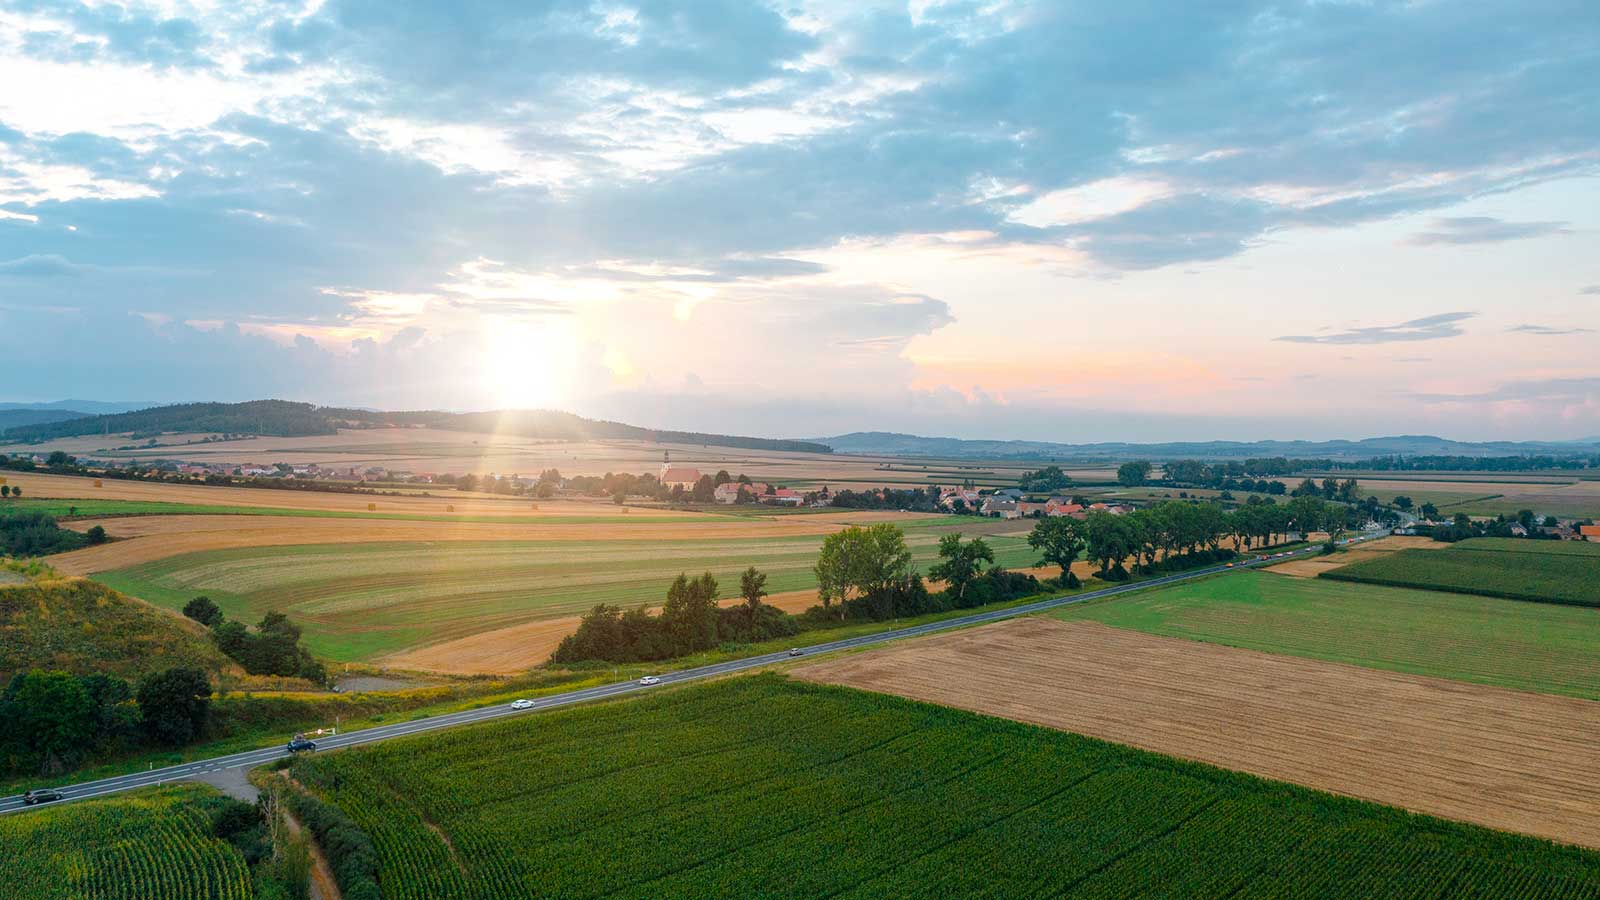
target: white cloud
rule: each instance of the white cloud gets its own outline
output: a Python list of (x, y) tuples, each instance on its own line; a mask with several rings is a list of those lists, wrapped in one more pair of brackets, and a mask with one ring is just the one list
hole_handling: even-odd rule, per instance
[(1166, 182), (1132, 176), (1113, 176), (1075, 187), (1049, 192), (1010, 213), (1010, 221), (1039, 228), (1086, 223), (1131, 211), (1174, 194), (1174, 188)]

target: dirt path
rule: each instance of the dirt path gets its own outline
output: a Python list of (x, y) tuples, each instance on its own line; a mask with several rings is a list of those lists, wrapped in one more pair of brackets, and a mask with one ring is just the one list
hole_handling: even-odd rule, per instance
[[(310, 900), (342, 900), (342, 894), (333, 875), (331, 868), (325, 856), (316, 842), (309, 834), (305, 834), (305, 840), (311, 857)], [(288, 809), (284, 807), (283, 812), (285, 824), (291, 835), (297, 838), (302, 836), (304, 829)]]
[(1410, 810), (1592, 847), (1600, 847), (1600, 785), (1600, 703), (1387, 672), (1125, 631), (1090, 622), (1066, 622), (1030, 617), (913, 641), (799, 668), (795, 677), (880, 691), (1057, 728)]

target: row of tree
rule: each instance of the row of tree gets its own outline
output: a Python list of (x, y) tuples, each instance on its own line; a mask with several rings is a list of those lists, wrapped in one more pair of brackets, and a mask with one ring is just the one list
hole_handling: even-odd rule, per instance
[(135, 686), (122, 679), (103, 674), (75, 675), (63, 672), (33, 671), (15, 674), (0, 693), (0, 770), (11, 772), (34, 771), (55, 775), (93, 756), (121, 752), (137, 746), (170, 747), (186, 745), (202, 734), (207, 721), (212, 688), (204, 671), (180, 666), (147, 676)]
[(627, 611), (616, 605), (599, 604), (584, 615), (577, 631), (562, 640), (551, 659), (563, 663), (593, 660), (632, 662), (659, 660), (705, 651), (729, 642), (748, 643), (791, 635), (800, 629), (794, 618), (765, 603), (767, 576), (750, 566), (741, 576), (740, 593), (743, 603), (725, 608), (718, 604), (719, 584), (709, 571), (694, 579), (682, 574), (669, 586), (661, 613), (655, 614), (643, 606)]
[(68, 551), (106, 542), (108, 537), (103, 527), (97, 525), (82, 533), (60, 527), (55, 518), (39, 510), (0, 508), (0, 556), (39, 556)]

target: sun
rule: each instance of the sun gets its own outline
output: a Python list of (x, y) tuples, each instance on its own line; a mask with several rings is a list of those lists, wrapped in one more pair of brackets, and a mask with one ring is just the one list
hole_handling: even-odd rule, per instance
[(570, 401), (579, 363), (578, 353), (579, 341), (575, 328), (565, 321), (541, 321), (504, 320), (485, 326), (478, 375), (481, 395), (497, 409), (560, 408)]

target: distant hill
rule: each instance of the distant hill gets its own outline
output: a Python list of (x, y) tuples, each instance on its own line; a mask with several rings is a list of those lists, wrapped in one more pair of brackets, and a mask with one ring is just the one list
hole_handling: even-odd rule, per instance
[(84, 415), (105, 415), (133, 411), (159, 405), (153, 401), (127, 401), (111, 402), (88, 400), (68, 399), (59, 401), (41, 402), (20, 402), (0, 401), (0, 410), (61, 410), (70, 411)]
[(86, 417), (90, 414), (77, 411), (61, 409), (0, 409), (0, 435), (4, 435), (9, 428), (55, 423)]
[(565, 412), (546, 410), (455, 413), (436, 411), (391, 412), (330, 407), (280, 400), (264, 400), (239, 403), (190, 403), (12, 427), (4, 432), (5, 441), (32, 441), (106, 433), (149, 435), (164, 433), (226, 433), (289, 436), (329, 435), (340, 429), (421, 426), (460, 431), (495, 432), (529, 437), (572, 440), (619, 439), (710, 445), (735, 448), (822, 453), (832, 452), (828, 446), (813, 442), (655, 429), (614, 422), (588, 419)]
[(1419, 456), (1424, 455), (1482, 457), (1544, 454), (1562, 456), (1600, 451), (1600, 442), (1462, 442), (1431, 436), (1409, 435), (1367, 438), (1362, 440), (1232, 442), (1228, 441), (1148, 443), (1113, 442), (1080, 444), (1022, 441), (966, 440), (881, 432), (858, 432), (816, 439), (833, 447), (836, 453), (953, 458), (1098, 460), (1155, 459), (1238, 459), (1274, 457), (1345, 460), (1391, 455)]

